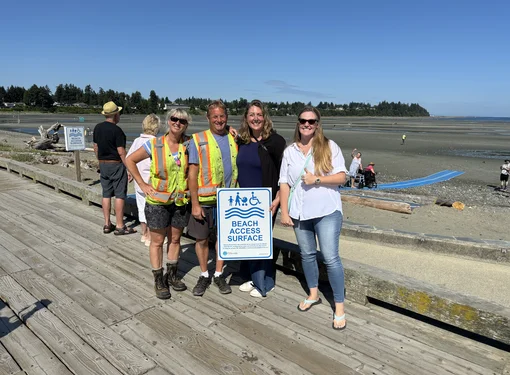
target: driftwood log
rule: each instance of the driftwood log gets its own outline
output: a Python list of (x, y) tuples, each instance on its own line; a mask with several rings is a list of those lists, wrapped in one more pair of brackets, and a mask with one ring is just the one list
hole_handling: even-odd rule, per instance
[(55, 144), (59, 143), (59, 138), (58, 131), (63, 125), (58, 122), (45, 129), (42, 125), (37, 129), (40, 135), (39, 139), (32, 137), (32, 139), (25, 143), (31, 148), (41, 150), (53, 149)]
[(400, 213), (411, 214), (412, 212), (410, 204), (403, 202), (396, 202), (377, 199), (357, 197), (355, 196), (342, 195), (341, 197), (343, 202), (347, 202), (360, 205), (364, 205), (370, 207), (391, 211)]

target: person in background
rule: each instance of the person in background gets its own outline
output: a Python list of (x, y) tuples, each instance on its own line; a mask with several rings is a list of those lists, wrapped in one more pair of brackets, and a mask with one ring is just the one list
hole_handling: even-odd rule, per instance
[(369, 164), (364, 170), (365, 185), (369, 188), (373, 187), (375, 183), (375, 177), (376, 173), (374, 169), (374, 167), (375, 163), (371, 162)]
[[(136, 151), (127, 158), (127, 166), (131, 174), (146, 196), (145, 214), (150, 233), (150, 244), (149, 251), (156, 297), (162, 299), (167, 299), (171, 297), (170, 286), (177, 291), (183, 291), (187, 289), (183, 281), (177, 276), (179, 255), (181, 250), (180, 241), (184, 227), (187, 225), (190, 215), (188, 180), (188, 156), (187, 147), (190, 139), (184, 134), (192, 117), (184, 109), (173, 109), (167, 113), (168, 130), (163, 136), (149, 139)], [(149, 158), (151, 159), (149, 184), (145, 182), (137, 167), (138, 163)], [(167, 249), (167, 270), (165, 274), (163, 268), (163, 245), (166, 236), (170, 239)]]
[[(127, 158), (145, 144), (149, 140), (153, 138), (158, 134), (160, 126), (160, 118), (154, 114), (150, 114), (143, 119), (142, 126), (143, 133), (137, 138), (133, 142), (127, 154)], [(141, 242), (148, 246), (150, 245), (150, 232), (146, 224), (145, 209), (146, 198), (145, 194), (137, 182), (134, 181), (135, 192), (136, 196), (136, 201), (138, 212), (138, 217), (141, 228)], [(151, 160), (147, 158), (136, 164), (138, 171), (143, 179), (144, 183), (149, 183)]]
[[(104, 219), (103, 233), (107, 234), (113, 231), (115, 235), (123, 235), (137, 232), (132, 228), (125, 226), (123, 221), (125, 201), (127, 193), (128, 176), (125, 164), (126, 156), (126, 136), (122, 129), (117, 125), (120, 120), (122, 107), (117, 106), (113, 101), (104, 104), (102, 113), (105, 117), (105, 121), (96, 125), (93, 132), (94, 151), (99, 163), (100, 179), (102, 190), (102, 207)], [(111, 203), (111, 198), (115, 196), (115, 207), (116, 225), (112, 224), (110, 219)]]
[(363, 171), (362, 163), (361, 158), (362, 154), (358, 151), (355, 149), (352, 154), (353, 159), (350, 165), (349, 172), (350, 179), (351, 183), (350, 185), (353, 189), (354, 188), (355, 180), (357, 174)]
[(500, 170), (501, 171), (500, 176), (500, 190), (507, 190), (508, 181), (510, 172), (510, 160), (506, 159), (508, 160), (505, 160), (503, 165), (501, 165)]
[(344, 309), (344, 270), (339, 254), (339, 239), (343, 220), (342, 205), (339, 186), (345, 183), (346, 177), (345, 162), (340, 147), (334, 142), (324, 137), (319, 110), (307, 105), (299, 114), (293, 142), (284, 152), (280, 174), (281, 224), (294, 229), (297, 241), (301, 252), (302, 264), (310, 294), (297, 307), (298, 311), (305, 312), (314, 306), (321, 303), (318, 292), (317, 238), (327, 269), (329, 281), (333, 291), (335, 305), (332, 326), (335, 330), (346, 329), (346, 321)]
[[(260, 100), (253, 100), (247, 107), (244, 114), (239, 132), (239, 149), (236, 162), (237, 163), (239, 188), (247, 188), (268, 187), (272, 188), (272, 200), (271, 209), (274, 225), (280, 202), (280, 197), (278, 181), (283, 152), (286, 146), (286, 142), (284, 138), (273, 130), (273, 124), (265, 107)], [(276, 272), (274, 264), (275, 258), (266, 260), (249, 260), (241, 262), (241, 277), (250, 280), (239, 286), (240, 291), (249, 292), (252, 297), (265, 297), (268, 292), (274, 289)]]
[(228, 113), (225, 104), (220, 100), (215, 100), (208, 105), (207, 114), (210, 129), (194, 134), (189, 147), (189, 187), (192, 203), (192, 213), (188, 225), (188, 234), (196, 239), (195, 248), (201, 271), (199, 278), (192, 292), (196, 296), (202, 296), (214, 278), (214, 283), (222, 294), (231, 293), (231, 288), (226, 281), (223, 271), (224, 261), (218, 258), (216, 241), (216, 267), (214, 275), (210, 276), (207, 267), (208, 263), (209, 245), (208, 241), (210, 234), (216, 232), (216, 217), (217, 189), (225, 187), (232, 188), (237, 187), (238, 170), (236, 164), (238, 148), (234, 138), (227, 130)]
[(403, 134), (402, 137), (402, 141), (401, 145), (404, 145), (405, 143), (406, 138), (406, 134)]

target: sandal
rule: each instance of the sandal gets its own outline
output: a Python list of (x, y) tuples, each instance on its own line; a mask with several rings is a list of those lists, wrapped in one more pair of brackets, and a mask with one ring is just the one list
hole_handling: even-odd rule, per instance
[(115, 230), (116, 228), (114, 224), (112, 223), (109, 224), (111, 225), (105, 225), (103, 228), (103, 232), (104, 234), (108, 234)]
[(116, 228), (114, 232), (114, 235), (123, 235), (132, 234), (137, 232), (136, 230), (132, 228), (127, 228), (129, 227), (125, 226), (121, 228)]
[(303, 312), (305, 312), (309, 310), (315, 305), (321, 304), (322, 302), (321, 298), (316, 299), (318, 300), (310, 300), (306, 299), (303, 301), (305, 305), (310, 305), (310, 307), (303, 309), (300, 308), (300, 303), (297, 307), (298, 311)]
[(335, 322), (338, 322), (345, 321), (345, 314), (341, 315), (343, 316), (337, 316), (335, 313), (334, 315), (334, 321), (332, 324), (332, 328), (336, 330), (343, 330), (346, 328), (347, 324), (347, 322), (345, 322), (345, 325), (341, 327), (337, 327), (335, 326)]

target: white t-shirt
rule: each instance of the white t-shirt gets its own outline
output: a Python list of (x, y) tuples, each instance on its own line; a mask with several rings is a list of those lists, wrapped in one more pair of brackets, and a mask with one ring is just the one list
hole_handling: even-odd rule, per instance
[[(286, 183), (291, 189), (298, 180), (297, 185), (291, 198), (289, 214), (292, 219), (307, 220), (326, 216), (336, 211), (342, 212), (342, 204), (338, 185), (305, 185), (300, 179), (300, 173), (303, 169), (307, 157), (299, 149), (296, 143), (294, 143), (286, 148), (284, 152), (281, 166), (279, 184)], [(332, 161), (333, 169), (328, 175), (336, 174), (342, 172), (347, 172), (345, 166), (345, 161), (340, 148), (336, 143), (331, 140), (328, 142), (332, 152)], [(310, 173), (314, 174), (314, 161), (311, 157), (306, 168)]]
[(501, 166), (501, 174), (506, 175), (508, 175), (509, 174), (508, 169), (510, 169), (510, 164), (506, 163)]
[[(136, 165), (142, 178), (144, 182), (148, 183), (150, 177), (150, 173), (151, 159), (147, 158), (147, 159), (143, 160)], [(126, 156), (128, 156), (136, 151), (141, 147), (149, 140), (155, 136), (151, 135), (145, 134), (140, 134), (140, 137), (136, 138), (133, 142)], [(138, 184), (134, 180), (135, 191), (140, 194), (144, 194)]]

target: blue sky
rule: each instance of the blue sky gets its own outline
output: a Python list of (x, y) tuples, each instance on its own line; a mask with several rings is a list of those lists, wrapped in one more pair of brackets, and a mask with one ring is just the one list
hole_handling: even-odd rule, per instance
[(53, 91), (58, 83), (72, 83), (80, 87), (90, 84), (96, 91), (101, 87), (130, 93), (137, 90), (147, 97), (151, 89), (171, 99), (188, 96), (233, 99), (241, 97), (269, 101), (300, 101), (345, 103), (359, 101), (375, 104), (382, 100), (420, 103), (433, 115), (510, 116), (510, 27), (510, 1), (437, 0), (421, 1), (272, 1), (260, 0), (256, 2), (228, 1), (93, 1), (9, 1), (2, 4), (1, 33), (0, 86), (17, 85), (28, 88), (33, 84), (48, 85)]

